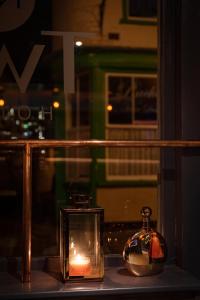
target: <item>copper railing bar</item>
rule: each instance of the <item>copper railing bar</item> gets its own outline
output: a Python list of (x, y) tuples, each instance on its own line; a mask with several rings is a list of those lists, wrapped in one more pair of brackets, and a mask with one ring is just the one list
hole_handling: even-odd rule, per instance
[(70, 140), (66, 141), (60, 140), (47, 140), (45, 141), (36, 141), (30, 142), (31, 147), (35, 148), (36, 147), (67, 147), (80, 146), (101, 147), (155, 147), (200, 147), (200, 141), (163, 141), (159, 140), (137, 141), (111, 140), (113, 141), (97, 140), (82, 140), (74, 141)]
[(9, 147), (23, 147), (28, 143), (30, 142), (26, 140), (27, 141), (23, 140), (0, 140), (0, 146)]
[(31, 170), (32, 164), (31, 153), (31, 149), (29, 143), (27, 143), (24, 148), (23, 151), (23, 245), (22, 266), (22, 281), (25, 282), (30, 282), (31, 280), (31, 246), (32, 236), (31, 228), (32, 224), (31, 220), (32, 212), (32, 194), (31, 190), (32, 186), (32, 177)]
[(105, 147), (150, 147), (167, 148), (167, 147), (171, 148), (175, 148), (200, 147), (200, 141), (194, 140), (135, 140), (131, 141), (123, 140), (12, 140), (6, 141), (0, 140), (0, 146), (22, 147), (29, 144), (30, 148), (47, 147), (71, 147), (76, 146)]

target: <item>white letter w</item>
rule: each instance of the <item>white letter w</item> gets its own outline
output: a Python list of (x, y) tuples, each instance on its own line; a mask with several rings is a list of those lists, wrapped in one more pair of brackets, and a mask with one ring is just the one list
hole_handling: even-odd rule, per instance
[(35, 45), (32, 50), (27, 62), (21, 75), (21, 77), (19, 76), (17, 71), (9, 54), (7, 48), (3, 46), (0, 52), (0, 77), (1, 77), (5, 67), (8, 64), (17, 83), (19, 87), (20, 91), (20, 92), (25, 93), (34, 71), (39, 60), (44, 49), (45, 45)]

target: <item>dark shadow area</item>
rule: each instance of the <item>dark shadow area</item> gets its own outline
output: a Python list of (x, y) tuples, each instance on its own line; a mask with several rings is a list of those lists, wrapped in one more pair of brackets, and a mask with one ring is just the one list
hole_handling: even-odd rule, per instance
[(130, 277), (134, 277), (126, 268), (122, 268), (117, 271), (118, 273), (119, 274), (123, 276)]

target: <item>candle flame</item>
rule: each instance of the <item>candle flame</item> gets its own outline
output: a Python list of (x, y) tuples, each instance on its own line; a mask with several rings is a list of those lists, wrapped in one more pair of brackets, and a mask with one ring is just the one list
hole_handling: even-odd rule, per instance
[(72, 258), (71, 263), (73, 265), (86, 265), (90, 263), (90, 262), (89, 258), (86, 257), (79, 254), (76, 255)]

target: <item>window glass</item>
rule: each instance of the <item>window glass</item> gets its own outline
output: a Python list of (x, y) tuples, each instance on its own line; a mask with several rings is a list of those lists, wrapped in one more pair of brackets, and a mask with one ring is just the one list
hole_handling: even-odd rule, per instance
[(90, 93), (89, 78), (89, 74), (85, 73), (86, 74), (81, 74), (77, 75), (76, 80), (76, 93), (71, 100), (72, 102), (71, 107), (72, 105), (72, 127), (89, 126), (90, 122), (90, 96), (89, 91)]
[(157, 0), (129, 0), (128, 3), (128, 9), (129, 17), (140, 17), (151, 18), (155, 18), (157, 15)]
[(22, 152), (18, 149), (11, 149), (7, 148), (0, 148), (0, 153), (0, 217), (0, 271), (5, 270), (9, 265), (12, 261), (12, 257), (20, 257), (22, 250), (22, 204), (23, 198), (22, 177), (23, 173), (22, 164)]
[(108, 108), (109, 116), (109, 123), (112, 124), (131, 124), (132, 122), (132, 86), (131, 77), (115, 76), (109, 76), (108, 83), (109, 104)]
[[(118, 22), (125, 11), (125, 7), (129, 9), (128, 18), (152, 18), (156, 16), (155, 1), (128, 1), (114, 0), (105, 1), (95, 0), (82, 1), (50, 0), (5, 0), (0, 3), (0, 139), (16, 141), (23, 140), (102, 140), (150, 140), (159, 138), (159, 100), (157, 96), (157, 24), (142, 26), (132, 23), (127, 24)], [(32, 151), (32, 252), (34, 257), (59, 256), (59, 209), (70, 204), (71, 194), (78, 193), (90, 195), (93, 200), (92, 204), (105, 208), (105, 253), (121, 253), (124, 241), (132, 230), (141, 227), (139, 211), (143, 205), (150, 205), (153, 210), (153, 220), (155, 227), (158, 221), (158, 177), (160, 161), (158, 149), (151, 149), (120, 147), (90, 147), (50, 148), (42, 146)], [(0, 218), (0, 244), (0, 254), (4, 259), (7, 254), (19, 258), (22, 252), (22, 216), (23, 150), (1, 146), (0, 151), (0, 167), (1, 171), (0, 192), (0, 210), (3, 217)]]
[(141, 121), (141, 124), (150, 121), (156, 122), (157, 118), (157, 85), (155, 76), (142, 75), (141, 77), (138, 75), (113, 75), (108, 75), (108, 104), (107, 108), (108, 114), (108, 120), (109, 124), (140, 124), (136, 121)]
[(156, 79), (154, 78), (141, 78), (137, 77), (139, 78), (135, 78), (135, 112), (134, 117), (135, 121), (156, 121), (157, 119), (157, 96)]

